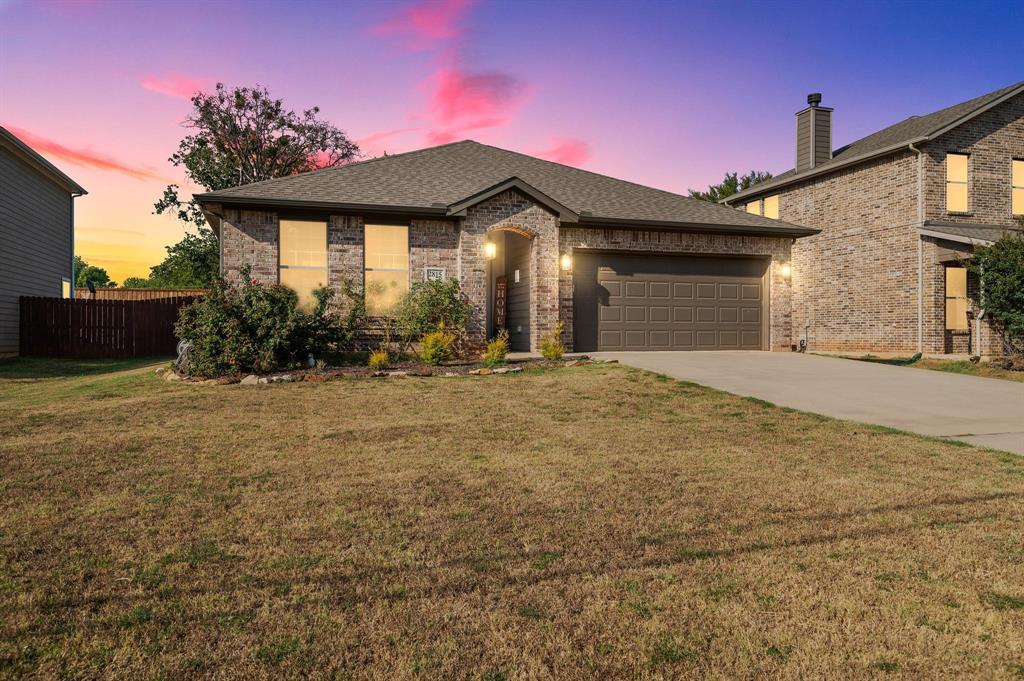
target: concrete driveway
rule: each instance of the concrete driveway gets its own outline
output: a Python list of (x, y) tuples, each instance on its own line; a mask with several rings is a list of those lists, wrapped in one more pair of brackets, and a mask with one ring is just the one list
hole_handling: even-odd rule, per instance
[(886, 426), (927, 435), (944, 437), (1024, 455), (1024, 383), (952, 374), (941, 372), (796, 353), (758, 352), (629, 352), (623, 353), (596, 353), (596, 356), (737, 394), (759, 398), (780, 405), (843, 419)]

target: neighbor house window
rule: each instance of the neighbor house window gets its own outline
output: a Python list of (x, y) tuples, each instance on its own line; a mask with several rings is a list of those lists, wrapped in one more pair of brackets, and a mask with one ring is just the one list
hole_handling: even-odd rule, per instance
[(949, 153), (946, 159), (946, 210), (952, 212), (968, 212), (968, 176), (969, 156), (965, 154), (957, 154)]
[(779, 195), (774, 195), (763, 198), (763, 215), (774, 220), (779, 218)]
[(746, 212), (748, 213), (760, 215), (762, 211), (761, 206), (761, 201), (757, 200), (749, 203), (746, 206)]
[(394, 306), (409, 289), (409, 252), (408, 225), (373, 225), (367, 224), (364, 228), (365, 272), (365, 301), (367, 314), (374, 316), (384, 315), (391, 310)]
[(71, 283), (70, 279), (62, 278), (62, 298), (67, 299), (72, 298), (72, 292)]
[(967, 286), (967, 269), (960, 267), (947, 267), (945, 271), (946, 275), (945, 290), (946, 310), (946, 330), (964, 330), (968, 329), (967, 313), (968, 309)]
[(327, 225), (325, 221), (291, 220), (280, 220), (280, 243), (279, 283), (297, 292), (301, 306), (311, 307), (314, 301), (313, 290), (327, 285), (328, 280), (327, 259)]
[(1014, 159), (1012, 162), (1012, 186), (1011, 190), (1012, 196), (1012, 213), (1015, 215), (1024, 215), (1024, 160)]

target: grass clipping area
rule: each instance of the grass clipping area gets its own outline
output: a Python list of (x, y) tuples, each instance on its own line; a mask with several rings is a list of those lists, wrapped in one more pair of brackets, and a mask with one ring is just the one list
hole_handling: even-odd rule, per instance
[(803, 414), (611, 364), (497, 377), (355, 380), (256, 387), (165, 384), (148, 369), (65, 378), (0, 377), (0, 676), (49, 678), (464, 678), (468, 679), (623, 678), (1014, 678), (1024, 673), (1024, 458)]

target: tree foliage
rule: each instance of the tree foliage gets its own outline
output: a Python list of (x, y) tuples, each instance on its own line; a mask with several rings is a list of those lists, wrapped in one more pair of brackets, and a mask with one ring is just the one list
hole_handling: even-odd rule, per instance
[[(213, 93), (198, 93), (191, 98), (193, 109), (184, 123), (191, 131), (181, 142), (178, 149), (168, 160), (175, 166), (183, 166), (188, 180), (210, 191), (339, 165), (357, 157), (359, 148), (342, 130), (318, 118), (319, 108), (315, 107), (298, 113), (285, 108), (282, 100), (273, 98), (264, 87), (227, 87), (219, 82)], [(199, 207), (192, 201), (183, 201), (179, 195), (179, 186), (171, 183), (154, 206), (156, 214), (175, 213), (181, 220), (202, 226), (205, 222)]]
[(751, 171), (740, 177), (737, 172), (727, 173), (721, 183), (710, 185), (707, 191), (689, 190), (689, 197), (716, 203), (739, 192), (750, 188), (757, 184), (772, 178), (772, 173), (765, 171)]
[(117, 286), (116, 282), (112, 280), (105, 269), (97, 266), (91, 265), (80, 256), (74, 256), (75, 287), (84, 288), (88, 286), (88, 282), (91, 280), (94, 286), (108, 288)]
[(971, 296), (1002, 335), (1007, 355), (1024, 356), (1024, 233), (1011, 231), (990, 246), (976, 247), (973, 258), (967, 263), (968, 269), (979, 277), (978, 291), (972, 291)]

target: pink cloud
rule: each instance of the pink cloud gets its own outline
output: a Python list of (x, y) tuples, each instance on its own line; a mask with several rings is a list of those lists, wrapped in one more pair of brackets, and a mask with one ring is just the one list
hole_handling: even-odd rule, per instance
[(151, 169), (142, 167), (132, 167), (110, 157), (99, 154), (88, 149), (76, 148), (70, 148), (50, 139), (36, 135), (26, 130), (11, 126), (6, 126), (9, 130), (25, 143), (36, 151), (44, 155), (49, 155), (79, 166), (92, 167), (102, 170), (121, 173), (139, 179), (153, 179), (165, 181), (157, 172)]
[(457, 37), (462, 33), (465, 13), (476, 0), (419, 0), (388, 19), (372, 28), (371, 32), (375, 34), (405, 34), (413, 39), (407, 46), (413, 49), (427, 49), (437, 42)]
[(204, 89), (205, 85), (204, 80), (173, 74), (163, 80), (154, 76), (147, 76), (141, 81), (141, 85), (144, 89), (171, 97), (180, 98), (188, 100), (196, 93)]
[(590, 159), (591, 153), (588, 143), (582, 140), (571, 138), (559, 138), (552, 140), (551, 146), (543, 150), (532, 152), (532, 155), (562, 164), (574, 166), (580, 166)]
[(460, 134), (473, 130), (500, 127), (506, 124), (512, 116), (528, 97), (530, 89), (525, 81), (514, 75), (498, 71), (465, 71), (455, 65), (437, 70), (431, 79), (430, 111), (434, 124), (427, 136), (430, 142), (438, 144), (457, 139)]

